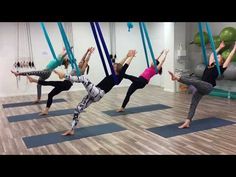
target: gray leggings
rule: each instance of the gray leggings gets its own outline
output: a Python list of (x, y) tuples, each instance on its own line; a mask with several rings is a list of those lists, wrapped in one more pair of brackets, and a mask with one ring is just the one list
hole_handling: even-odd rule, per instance
[(210, 83), (203, 81), (192, 78), (191, 77), (181, 76), (179, 80), (179, 82), (180, 82), (187, 85), (191, 85), (195, 87), (196, 89), (196, 90), (193, 95), (192, 98), (191, 104), (189, 109), (188, 118), (191, 122), (195, 113), (197, 106), (199, 102), (203, 96), (208, 94), (213, 90), (213, 86)]
[(86, 89), (88, 93), (82, 100), (78, 105), (74, 111), (74, 113), (72, 123), (72, 129), (74, 129), (78, 123), (79, 121), (79, 114), (86, 108), (91, 104), (95, 102), (98, 102), (105, 94), (105, 92), (99, 88), (97, 87), (92, 83), (85, 77), (84, 76), (80, 76), (79, 78), (78, 76), (78, 82), (81, 82), (84, 86)]
[[(43, 81), (49, 78), (51, 74), (52, 71), (47, 69), (39, 71), (38, 71), (22, 72), (18, 74), (25, 76), (28, 75), (32, 75), (39, 76), (39, 80), (38, 78), (39, 81)], [(37, 84), (37, 96), (39, 100), (41, 97), (41, 92), (42, 86), (39, 84)]]

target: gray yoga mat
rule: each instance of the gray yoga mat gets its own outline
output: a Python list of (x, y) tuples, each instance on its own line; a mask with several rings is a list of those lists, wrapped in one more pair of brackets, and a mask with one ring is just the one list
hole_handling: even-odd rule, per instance
[[(29, 106), (41, 104), (46, 104), (47, 102), (47, 100), (43, 100), (41, 101), (39, 102), (41, 103), (35, 104), (34, 105), (33, 101), (24, 102), (14, 103), (2, 104), (3, 108), (11, 108), (16, 107)], [(66, 102), (66, 100), (64, 99), (54, 99), (53, 102), (54, 103)]]
[(89, 137), (96, 136), (104, 134), (112, 133), (126, 130), (126, 129), (114, 123), (109, 123), (107, 124), (97, 125), (88, 127), (84, 127), (75, 129), (75, 134), (72, 136), (66, 136), (60, 135), (65, 132), (58, 132), (46, 134), (39, 135), (28, 137), (24, 137), (23, 140), (27, 148), (31, 148), (41, 146), (52, 144), (60, 143), (62, 142), (75, 140), (84, 138)]
[(172, 108), (170, 107), (165, 105), (159, 104), (151, 104), (153, 105), (149, 105), (134, 107), (127, 108), (126, 107), (125, 112), (116, 112), (116, 110), (112, 110), (104, 111), (102, 112), (110, 116), (117, 116), (131, 114), (139, 113), (143, 112), (147, 112), (166, 109)]
[(207, 118), (196, 120), (195, 120), (192, 122), (190, 127), (185, 129), (180, 129), (177, 127), (181, 125), (180, 123), (167, 125), (159, 127), (156, 127), (148, 129), (147, 130), (159, 135), (166, 138), (174, 137), (175, 136), (187, 134), (200, 131), (206, 130), (219, 127), (235, 124), (236, 122), (234, 122), (226, 120), (219, 118), (213, 117), (209, 117), (211, 118)]
[(48, 115), (40, 116), (39, 115), (40, 112), (28, 114), (17, 115), (13, 116), (8, 116), (7, 118), (9, 122), (13, 122), (24, 121), (28, 120), (39, 119), (51, 117), (56, 116), (68, 115), (69, 114), (73, 115), (74, 111), (74, 109), (62, 109), (64, 110), (49, 111), (49, 114)]

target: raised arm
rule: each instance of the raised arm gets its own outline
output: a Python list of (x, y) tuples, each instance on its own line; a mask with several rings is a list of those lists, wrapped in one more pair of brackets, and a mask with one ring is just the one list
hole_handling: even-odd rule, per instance
[(158, 66), (157, 67), (158, 71), (159, 70), (163, 67), (162, 66), (164, 63), (166, 59), (167, 55), (169, 51), (170, 50), (165, 50), (164, 55), (165, 56), (161, 55), (162, 56), (164, 56), (158, 60), (159, 62)]
[(88, 51), (88, 53), (84, 59), (84, 61), (83, 65), (81, 69), (83, 71), (85, 71), (86, 67), (87, 69), (88, 63), (89, 61), (91, 56), (95, 49), (96, 48), (91, 47)]
[(122, 65), (124, 65), (125, 62), (128, 58), (127, 54), (126, 56), (118, 62)]
[[(165, 55), (165, 51), (167, 50), (163, 49), (159, 56), (157, 58), (158, 61), (163, 55)], [(151, 65), (154, 66), (154, 64), (155, 63), (151, 62)], [(165, 57), (166, 57), (167, 56), (165, 56)]]
[(236, 41), (234, 47), (232, 50), (226, 60), (223, 65), (223, 68), (227, 68), (229, 65), (236, 51)]
[[(217, 53), (222, 49), (225, 47), (224, 41), (223, 40), (217, 49), (216, 48), (216, 53)], [(210, 56), (209, 62), (209, 66), (210, 65), (215, 62), (214, 55), (213, 51)]]
[(132, 60), (136, 55), (137, 54), (136, 50), (130, 50), (127, 55), (128, 58), (126, 59), (125, 64), (131, 65), (130, 64)]
[[(62, 57), (60, 58), (63, 58), (66, 57), (67, 53), (66, 49), (64, 47), (62, 53), (61, 51), (61, 55)], [(73, 46), (71, 46), (71, 49), (73, 49)]]
[(91, 47), (87, 49), (86, 53), (85, 53), (80, 61), (81, 62), (85, 60), (92, 47)]

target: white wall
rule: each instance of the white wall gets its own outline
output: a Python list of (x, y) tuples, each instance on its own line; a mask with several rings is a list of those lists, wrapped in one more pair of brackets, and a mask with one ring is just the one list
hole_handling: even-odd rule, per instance
[[(12, 66), (15, 61), (17, 54), (16, 40), (17, 36), (17, 23), (0, 23), (0, 59), (1, 63), (0, 68), (0, 77), (1, 81), (0, 90), (0, 97), (8, 96), (30, 94), (36, 94), (36, 85), (28, 83), (26, 77), (21, 77), (21, 80), (19, 84), (19, 89), (17, 89), (16, 80), (15, 76), (9, 72), (13, 68)], [(38, 71), (44, 68), (52, 57), (39, 23), (30, 23), (31, 31), (32, 45), (34, 57), (35, 64)], [(96, 46), (89, 23), (73, 23), (73, 30), (75, 57), (79, 60), (87, 49), (88, 47), (92, 46)], [(90, 62), (91, 68), (89, 75), (89, 77), (94, 83), (98, 83), (105, 75), (103, 69), (98, 52), (97, 50), (92, 57)], [(46, 26), (56, 53), (58, 54), (62, 49), (63, 45), (59, 30), (56, 23), (45, 23)], [(20, 46), (20, 56), (24, 55), (28, 55), (27, 46), (27, 37), (20, 37), (22, 38)], [(103, 31), (105, 39), (109, 48), (110, 44), (109, 35), (109, 28), (108, 23), (101, 23), (101, 27)], [(71, 90), (84, 89), (80, 84), (74, 84)], [(52, 88), (50, 87), (43, 87), (43, 93), (48, 93)], [(53, 73), (49, 79), (50, 80), (59, 80)], [(59, 67), (58, 70), (64, 70), (64, 67)], [(24, 71), (28, 69), (22, 69)]]
[[(174, 28), (173, 23), (167, 23), (152, 22), (146, 23), (148, 29), (149, 35), (152, 45), (154, 51), (154, 55), (157, 57), (163, 49), (167, 48), (171, 50), (166, 61), (163, 68), (163, 74), (156, 76), (152, 79), (151, 78), (150, 84), (155, 85), (162, 87), (167, 91), (174, 91), (174, 82), (171, 82), (168, 74), (168, 70), (174, 70)], [(126, 54), (129, 49), (136, 49), (138, 53), (136, 57), (129, 68), (127, 73), (132, 75), (139, 76), (143, 72), (146, 67), (146, 61), (138, 23), (134, 23), (134, 28), (131, 29), (131, 32), (128, 32), (126, 25), (126, 23), (116, 23), (116, 47), (118, 58), (122, 57)], [(125, 79), (122, 86), (127, 86), (131, 83)], [(150, 63), (152, 61), (149, 50), (148, 51), (149, 59)]]
[[(16, 29), (17, 23), (0, 23), (0, 59), (1, 63), (0, 68), (0, 78), (2, 82), (0, 86), (0, 97), (9, 96), (28, 94), (36, 94), (36, 84), (27, 83), (27, 79), (21, 76), (20, 87), (21, 88), (17, 89), (15, 76), (10, 73), (12, 66), (15, 61), (17, 53), (16, 46)], [(160, 53), (163, 48), (169, 48), (170, 52), (164, 68), (162, 76), (158, 76), (153, 78), (150, 84), (166, 87), (165, 90), (172, 91), (173, 83), (169, 81), (169, 76), (167, 74), (168, 69), (173, 70), (174, 64), (174, 23), (147, 23), (149, 33), (153, 46), (154, 52), (156, 56)], [(139, 28), (138, 23), (134, 23), (134, 27), (131, 32), (128, 32), (127, 25), (124, 21), (123, 23), (115, 23), (116, 52), (118, 60), (124, 57), (129, 49), (136, 49), (138, 52), (137, 56), (133, 61), (126, 73), (139, 76), (146, 67), (146, 62), (143, 48)], [(30, 23), (31, 28), (32, 44), (35, 64), (38, 70), (40, 70), (44, 68), (52, 57), (39, 23)], [(92, 46), (96, 47), (92, 32), (90, 28), (90, 24), (86, 22), (87, 23), (73, 23), (73, 36), (75, 57), (79, 60), (83, 55), (87, 48)], [(88, 77), (93, 83), (98, 83), (105, 75), (98, 51), (96, 50), (90, 61), (90, 72)], [(55, 50), (57, 54), (62, 50), (63, 43), (56, 23), (45, 23)], [(110, 50), (110, 38), (109, 23), (101, 23), (101, 26), (108, 49)], [(20, 51), (22, 55), (28, 55), (26, 48), (27, 41), (26, 37), (22, 37), (21, 46)], [(81, 84), (74, 84), (71, 90), (77, 90), (84, 89)], [(119, 86), (130, 86), (130, 81), (124, 79)], [(43, 93), (48, 93), (51, 89), (51, 87), (43, 87)], [(48, 80), (59, 80), (53, 73)], [(64, 70), (63, 67), (59, 67), (58, 70)]]
[[(165, 47), (165, 42), (164, 37), (165, 39), (164, 32), (165, 34), (164, 27), (164, 23), (152, 22), (148, 23), (147, 22), (147, 26), (149, 31), (150, 39), (152, 43), (155, 56), (156, 57), (158, 57), (160, 53)], [(161, 75), (155, 76), (150, 82), (150, 84), (159, 86), (164, 87), (164, 72), (166, 72), (166, 70), (167, 69), (163, 68), (163, 74)], [(151, 60), (151, 57), (150, 58)]]
[(168, 22), (164, 23), (164, 40), (165, 48), (169, 49), (169, 52), (168, 57), (165, 62), (163, 66), (164, 70), (163, 74), (164, 80), (164, 89), (165, 91), (174, 92), (175, 90), (175, 82), (171, 81), (170, 76), (168, 72), (169, 71), (174, 71), (175, 69), (175, 62), (174, 58), (175, 48), (174, 42), (175, 38), (175, 24), (172, 22)]
[[(186, 44), (186, 23), (184, 22), (177, 22), (176, 24), (175, 22), (174, 35), (174, 45), (175, 51), (174, 53), (175, 71), (178, 72), (186, 71), (187, 67), (188, 69), (189, 62), (188, 58), (185, 56), (178, 57), (178, 50), (180, 49), (180, 45), (182, 45), (182, 49), (183, 51), (187, 49)], [(175, 82), (176, 87), (176, 91), (180, 90), (179, 89), (179, 83), (177, 82)]]
[[(0, 90), (0, 96), (7, 96), (16, 95), (29, 94), (36, 93), (36, 84), (27, 84), (27, 80), (25, 77), (21, 77), (21, 81), (19, 83), (19, 89), (17, 89), (16, 83), (16, 79), (14, 75), (10, 73), (10, 70), (13, 69), (13, 65), (16, 59), (17, 53), (17, 23), (0, 23), (0, 62), (1, 60), (0, 69), (0, 77), (1, 81)], [(43, 69), (46, 65), (52, 56), (51, 55), (40, 27), (39, 23), (31, 23), (31, 34), (33, 49), (34, 59), (37, 69)], [(55, 27), (56, 25), (52, 23), (47, 23), (48, 31), (50, 35), (52, 43), (54, 44), (54, 48), (57, 54), (62, 48), (62, 43), (59, 36), (59, 31)], [(20, 56), (28, 56), (27, 49), (27, 43), (23, 40), (27, 40), (25, 36), (20, 38), (22, 42), (20, 46)], [(49, 91), (51, 89), (46, 87), (42, 89), (45, 91)], [(57, 79), (54, 75), (50, 79)], [(26, 70), (28, 69), (23, 69)]]
[[(146, 67), (146, 61), (144, 52), (141, 39), (138, 23), (134, 23), (134, 29), (133, 27), (129, 33), (128, 31), (127, 24), (122, 22), (118, 23), (115, 23), (116, 33), (116, 45), (117, 61), (118, 61), (126, 55), (129, 49), (133, 49), (137, 50), (137, 54), (135, 58), (133, 60), (127, 71), (127, 74), (132, 74), (130, 75), (138, 76), (143, 72)], [(131, 82), (128, 80), (124, 79), (122, 82), (122, 86), (129, 86)]]
[[(75, 50), (75, 55), (78, 60), (82, 57), (88, 48), (92, 46), (96, 48), (96, 49), (89, 62), (90, 67), (90, 71), (89, 72), (88, 77), (93, 83), (97, 83), (101, 81), (104, 78), (105, 74), (103, 67), (95, 41), (92, 32), (91, 28), (89, 23), (85, 22), (83, 23), (73, 23), (73, 31)], [(110, 50), (110, 41), (109, 24), (107, 23), (100, 23), (101, 29), (103, 33), (104, 38), (106, 42), (108, 50)], [(74, 84), (71, 90), (74, 90), (83, 89), (85, 88), (81, 85), (83, 84)], [(104, 56), (105, 58), (105, 54), (104, 52)]]

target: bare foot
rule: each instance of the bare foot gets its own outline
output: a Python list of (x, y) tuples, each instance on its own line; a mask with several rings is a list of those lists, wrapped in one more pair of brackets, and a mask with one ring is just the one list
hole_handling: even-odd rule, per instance
[(123, 108), (121, 108), (116, 111), (117, 112), (124, 112), (126, 110)]
[(48, 111), (43, 110), (39, 115), (41, 116), (46, 115), (48, 115)]
[(12, 70), (11, 69), (11, 73), (13, 73), (16, 77), (19, 76), (19, 73)]
[(64, 136), (69, 136), (74, 135), (74, 131), (75, 130), (71, 129), (62, 134)]
[(170, 71), (167, 72), (171, 75), (171, 78), (173, 81), (178, 80), (180, 79), (180, 75), (179, 74), (175, 74)]
[(190, 127), (190, 121), (191, 120), (187, 119), (186, 120), (181, 126), (177, 127), (181, 129), (188, 128)]
[(40, 99), (38, 99), (34, 101), (33, 104), (38, 104), (40, 101)]
[(31, 77), (28, 75), (27, 76), (27, 77), (30, 83), (34, 82), (37, 83), (37, 79), (35, 79)]

